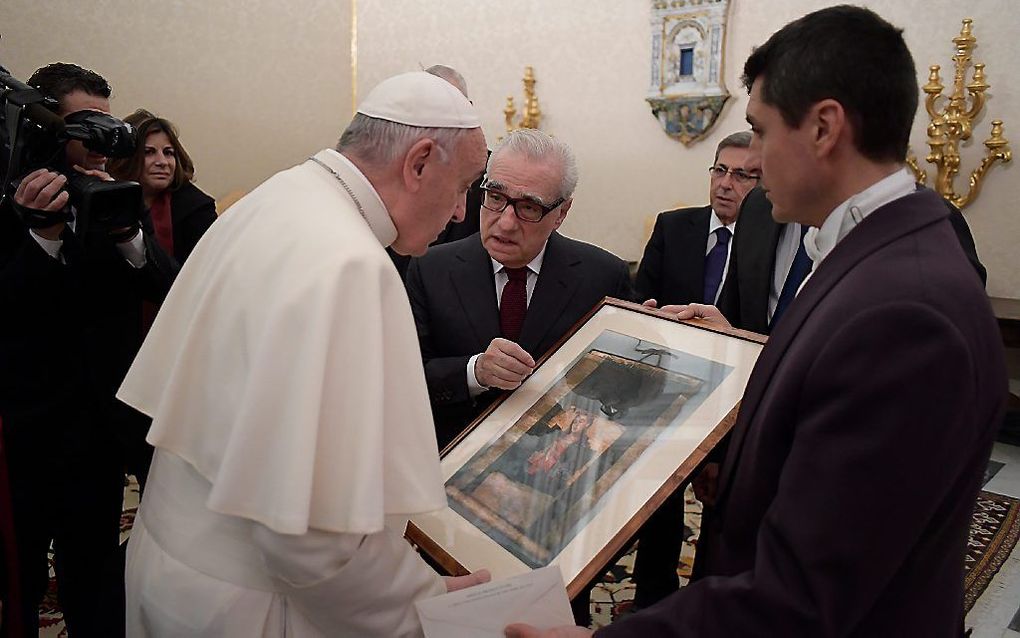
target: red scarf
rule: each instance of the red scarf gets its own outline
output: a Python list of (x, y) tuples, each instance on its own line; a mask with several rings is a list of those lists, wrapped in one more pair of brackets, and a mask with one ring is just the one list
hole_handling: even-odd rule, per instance
[[(171, 258), (174, 254), (173, 232), (171, 206), (171, 194), (169, 190), (164, 190), (153, 202), (150, 207), (149, 212), (155, 233), (155, 237), (158, 243)], [(159, 305), (148, 301), (143, 301), (142, 320), (142, 335), (143, 339), (149, 330), (159, 309)]]
[(150, 208), (150, 215), (155, 232), (156, 238), (159, 244), (169, 256), (173, 256), (174, 252), (173, 231), (171, 207), (171, 195), (169, 190), (164, 190), (153, 202)]

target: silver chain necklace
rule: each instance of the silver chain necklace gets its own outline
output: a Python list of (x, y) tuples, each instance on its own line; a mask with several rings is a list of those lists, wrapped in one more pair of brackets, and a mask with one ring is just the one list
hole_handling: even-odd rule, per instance
[(333, 175), (350, 197), (354, 203), (359, 213), (368, 224), (368, 220), (364, 208), (353, 191), (341, 176), (332, 168), (316, 157), (312, 156), (308, 158), (326, 170)]

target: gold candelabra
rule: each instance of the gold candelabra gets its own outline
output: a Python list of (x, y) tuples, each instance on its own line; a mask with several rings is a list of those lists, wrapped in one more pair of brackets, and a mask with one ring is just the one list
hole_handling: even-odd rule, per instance
[[(931, 65), (928, 83), (922, 87), (927, 96), (924, 104), (932, 121), (927, 129), (929, 151), (926, 161), (937, 166), (934, 189), (962, 210), (977, 197), (987, 172), (995, 162), (1011, 162), (1011, 151), (1003, 134), (1003, 120), (992, 120), (990, 137), (983, 142), (987, 152), (979, 165), (970, 174), (968, 191), (963, 194), (956, 193), (954, 186), (955, 177), (959, 173), (961, 160), (959, 152), (960, 143), (971, 139), (974, 121), (984, 108), (986, 98), (985, 93), (990, 86), (986, 81), (984, 64), (975, 62), (972, 80), (965, 85), (965, 73), (972, 64), (972, 53), (977, 41), (972, 34), (972, 19), (964, 19), (960, 34), (953, 39), (956, 50), (953, 60), (955, 67), (952, 93), (948, 97), (948, 102), (941, 111), (936, 108), (944, 88), (939, 74), (940, 65)], [(919, 167), (916, 158), (911, 155), (906, 159), (921, 184), (927, 183), (927, 173)]]
[(508, 96), (504, 111), (507, 134), (519, 128), (539, 128), (542, 114), (538, 104), (538, 99), (534, 89), (536, 82), (532, 66), (526, 66), (523, 80), (524, 88), (524, 111), (516, 126), (514, 124), (514, 117), (517, 112), (513, 96)]

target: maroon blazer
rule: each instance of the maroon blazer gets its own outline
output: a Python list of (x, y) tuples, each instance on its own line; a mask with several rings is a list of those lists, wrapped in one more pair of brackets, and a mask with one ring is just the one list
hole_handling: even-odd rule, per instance
[(1006, 397), (1006, 374), (999, 334), (988, 301), (948, 221), (948, 211), (937, 194), (925, 189), (877, 209), (846, 237), (816, 269), (765, 346), (751, 375), (721, 470), (716, 512), (705, 521), (696, 559), (700, 579), (658, 604), (599, 631), (597, 636), (961, 636), (963, 628), (963, 561), (970, 517)]

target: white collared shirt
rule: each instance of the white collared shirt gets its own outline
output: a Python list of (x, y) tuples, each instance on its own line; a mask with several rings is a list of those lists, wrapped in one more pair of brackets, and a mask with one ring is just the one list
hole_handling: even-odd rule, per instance
[(916, 191), (916, 184), (913, 174), (904, 166), (899, 170), (878, 181), (866, 189), (852, 196), (834, 209), (819, 228), (810, 228), (804, 238), (805, 249), (813, 264), (812, 269), (805, 278), (798, 292), (814, 273), (819, 265), (835, 247), (842, 240), (869, 215), (877, 209)]
[[(544, 259), (544, 255), (547, 245), (547, 241), (535, 258), (527, 265), (526, 302), (529, 306)], [(476, 360), (484, 353), (478, 353), (469, 359), (466, 369), (467, 383), (470, 397), (474, 397), (488, 389), (477, 381), (474, 372)], [(508, 275), (504, 272), (504, 266), (497, 261), (490, 258), (492, 266), (495, 285), (497, 307), (499, 307), (503, 290), (509, 279)]]
[[(126, 242), (120, 242), (116, 244), (118, 250), (128, 263), (136, 269), (141, 268), (146, 264), (146, 255), (143, 237), (140, 229), (132, 239)], [(49, 256), (63, 264), (67, 264), (61, 251), (63, 244), (63, 239), (50, 240), (39, 235), (33, 230), (29, 230), (31, 236)], [(71, 221), (67, 222), (67, 225), (73, 233), (76, 226), (76, 215), (73, 215)]]

